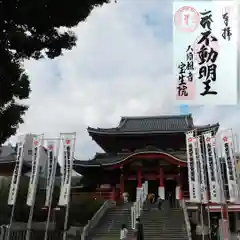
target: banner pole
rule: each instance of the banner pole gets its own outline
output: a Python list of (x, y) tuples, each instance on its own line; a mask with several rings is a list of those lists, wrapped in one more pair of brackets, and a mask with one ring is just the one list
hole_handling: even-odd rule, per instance
[[(200, 201), (200, 214), (202, 235), (202, 240), (204, 240), (204, 227), (203, 210), (202, 193), (201, 189), (201, 185), (202, 179), (201, 174), (198, 174), (198, 182), (200, 185), (199, 189)], [(196, 130), (194, 131), (195, 135), (194, 133), (195, 137), (194, 135), (195, 141), (195, 153), (197, 157), (197, 166), (198, 170), (201, 170), (200, 161), (200, 152), (201, 152), (199, 148), (200, 147), (198, 143), (197, 132)]]
[(54, 156), (54, 161), (53, 174), (52, 172), (53, 176), (53, 181), (51, 181), (50, 190), (51, 188), (50, 192), (50, 196), (48, 210), (47, 220), (45, 232), (44, 240), (47, 240), (48, 236), (48, 232), (50, 219), (52, 206), (52, 200), (54, 191), (56, 176), (56, 172), (58, 160), (59, 152), (60, 143), (60, 139), (55, 139), (58, 141), (56, 153), (56, 156)]
[[(207, 202), (206, 207), (207, 205), (207, 210), (208, 226), (209, 232), (210, 232), (211, 227), (211, 223), (210, 208), (209, 203), (210, 205), (210, 194), (209, 189), (210, 191), (209, 182), (207, 185), (208, 193), (207, 198)], [(204, 169), (207, 173), (208, 170), (207, 169), (206, 150), (207, 151), (205, 147), (204, 141), (205, 141), (203, 134), (202, 136), (203, 140), (204, 158), (205, 159), (204, 164)], [(211, 234), (212, 233), (208, 233), (209, 239), (211, 240), (212, 238)]]
[[(34, 212), (34, 208), (36, 199), (36, 195), (37, 189), (39, 182), (39, 173), (40, 155), (40, 148), (43, 144), (43, 134), (41, 135), (41, 139), (40, 141), (41, 143), (37, 150), (38, 151), (37, 155), (38, 159), (35, 159), (36, 165), (36, 176), (35, 185), (32, 187), (34, 188), (33, 191), (32, 202), (30, 208), (29, 218), (28, 220), (27, 227), (26, 240), (30, 240), (31, 235), (32, 221)], [(29, 193), (30, 192), (28, 188), (28, 195)], [(30, 179), (29, 181), (31, 181), (31, 176)], [(34, 164), (32, 161), (32, 165)], [(33, 153), (34, 155), (34, 150)], [(31, 187), (30, 184), (29, 186)], [(34, 142), (34, 139), (33, 140)]]
[(34, 205), (31, 205), (30, 210), (29, 217), (27, 225), (27, 229), (26, 240), (30, 240), (31, 232), (32, 222), (34, 210)]
[(69, 182), (69, 186), (70, 190), (67, 192), (69, 193), (67, 197), (67, 203), (65, 216), (64, 227), (63, 240), (67, 240), (67, 233), (68, 223), (70, 203), (71, 190), (72, 176), (73, 162), (75, 149), (76, 135), (76, 133), (74, 137), (73, 149), (73, 153), (71, 157), (72, 158), (71, 161), (70, 175), (69, 178), (70, 176)]
[[(218, 165), (217, 163), (218, 170), (217, 168), (218, 174), (220, 187), (221, 195), (220, 194), (221, 198), (221, 202), (220, 204), (221, 210), (221, 218), (223, 223), (224, 219), (224, 207), (226, 200), (224, 185), (223, 179), (222, 176), (221, 165), (221, 161), (223, 156), (222, 155), (222, 151), (221, 151), (220, 152), (220, 157), (219, 159), (216, 153), (216, 158), (218, 158)], [(217, 139), (215, 135), (215, 154), (217, 151)], [(221, 149), (220, 147), (220, 151)]]
[[(224, 200), (222, 204), (221, 205), (221, 209), (222, 227), (221, 231), (225, 239), (226, 233), (228, 238), (229, 236), (230, 235), (224, 231), (226, 230), (225, 226), (226, 222), (224, 221), (227, 221), (227, 230), (229, 233), (229, 223), (228, 225), (229, 220), (228, 211), (228, 207), (227, 196), (225, 192), (225, 183), (222, 177), (222, 173), (220, 170), (221, 174), (220, 178), (221, 182), (220, 186), (222, 191)], [(220, 153), (220, 159), (222, 160), (224, 158), (222, 150), (222, 139), (220, 135), (220, 141), (219, 145)], [(225, 165), (225, 162), (222, 163)]]
[(209, 239), (211, 240), (211, 230), (210, 232), (211, 228), (211, 221), (210, 210), (210, 206), (208, 202), (208, 208), (207, 206), (208, 212), (207, 210), (208, 216), (208, 223), (209, 233), (208, 236), (209, 234)]
[[(208, 191), (207, 200), (208, 198), (207, 206), (207, 210), (208, 226), (209, 231), (208, 235), (210, 240), (211, 240), (211, 223), (210, 206), (210, 193), (211, 189), (210, 184), (211, 179), (210, 181), (208, 170), (209, 172), (208, 166), (207, 153), (206, 140), (204, 136), (205, 135), (202, 135), (203, 143), (203, 150), (204, 148), (203, 152), (205, 161), (204, 160), (205, 165), (205, 169), (208, 174), (207, 173), (208, 185), (207, 183), (208, 187)], [(208, 133), (210, 132), (205, 132)]]
[[(9, 192), (8, 201), (8, 205), (12, 204), (11, 211), (10, 220), (9, 225), (6, 231), (7, 233), (6, 239), (8, 240), (10, 239), (12, 224), (14, 219), (14, 215), (16, 207), (16, 200), (19, 187), (22, 173), (23, 160), (24, 150), (24, 146), (26, 138), (24, 135), (24, 140), (18, 142), (17, 149), (17, 159), (16, 161), (14, 170), (10, 187)], [(15, 184), (15, 188), (14, 186)]]
[(11, 212), (9, 225), (7, 229), (7, 240), (10, 240), (11, 230), (14, 217), (14, 216), (16, 205), (15, 203), (11, 208)]

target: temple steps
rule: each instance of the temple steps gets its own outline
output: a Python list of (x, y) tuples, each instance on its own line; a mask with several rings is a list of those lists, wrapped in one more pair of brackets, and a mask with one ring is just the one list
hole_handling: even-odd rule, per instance
[(185, 225), (184, 215), (182, 211), (182, 209), (178, 208), (168, 209), (161, 211), (155, 208), (148, 209), (144, 209), (141, 216), (141, 222), (143, 223), (144, 233), (144, 239), (151, 240), (172, 240), (176, 239), (181, 240), (186, 240), (188, 239)]
[(105, 216), (101, 219), (99, 223), (87, 239), (88, 240), (119, 240), (120, 236), (120, 232), (121, 226), (124, 223), (127, 227), (129, 231), (129, 236), (132, 236), (133, 232), (131, 228), (131, 208), (132, 204), (129, 203), (122, 206), (117, 206), (110, 209), (108, 211)]

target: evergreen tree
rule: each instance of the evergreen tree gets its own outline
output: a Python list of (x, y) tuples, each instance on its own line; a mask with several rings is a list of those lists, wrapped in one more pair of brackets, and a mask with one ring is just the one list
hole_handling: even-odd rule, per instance
[[(23, 123), (23, 116), (29, 107), (19, 102), (29, 97), (30, 89), (30, 84), (29, 79), (24, 70), (23, 64), (23, 60), (32, 58), (37, 60), (44, 57), (52, 59), (61, 55), (64, 49), (71, 50), (76, 44), (76, 35), (70, 29), (86, 19), (94, 8), (109, 2), (109, 0), (40, 0), (36, 1), (28, 0), (2, 0), (0, 3), (0, 145), (6, 141), (10, 136), (15, 134), (20, 123)], [(67, 30), (59, 32), (60, 28)]]

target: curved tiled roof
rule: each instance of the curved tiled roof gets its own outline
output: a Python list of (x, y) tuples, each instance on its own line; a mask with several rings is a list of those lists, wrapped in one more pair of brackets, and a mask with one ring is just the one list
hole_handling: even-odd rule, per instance
[(167, 155), (176, 160), (177, 161), (186, 163), (186, 152), (184, 151), (169, 151), (165, 152), (159, 149), (155, 148), (149, 149), (151, 148), (146, 148), (144, 149), (139, 149), (132, 153), (120, 153), (115, 155), (111, 155), (106, 153), (102, 153), (101, 156), (96, 155), (94, 159), (86, 161), (82, 161), (78, 160), (75, 159), (74, 164), (75, 167), (92, 167), (109, 166), (117, 164), (123, 162), (128, 159), (135, 156), (142, 154), (160, 154)]
[(218, 129), (219, 125), (218, 123), (211, 125), (198, 126), (194, 126), (192, 116), (191, 114), (187, 115), (172, 115), (160, 116), (138, 117), (122, 117), (118, 127), (114, 128), (94, 128), (88, 127), (89, 134), (93, 133), (106, 134), (135, 134), (139, 133), (148, 132), (154, 133), (154, 132), (158, 133), (165, 132), (163, 133), (180, 132), (185, 132), (190, 130), (197, 129), (200, 131), (207, 131), (213, 129)]

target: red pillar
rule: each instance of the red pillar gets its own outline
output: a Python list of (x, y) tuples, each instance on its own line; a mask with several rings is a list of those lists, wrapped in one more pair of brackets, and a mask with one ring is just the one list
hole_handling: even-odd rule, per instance
[(159, 173), (160, 187), (164, 187), (164, 173), (163, 168), (160, 167), (159, 172)]
[(162, 167), (160, 167), (159, 170), (159, 184), (158, 193), (159, 197), (162, 197), (160, 198), (165, 199), (165, 194), (164, 179), (164, 171)]
[(139, 166), (137, 170), (137, 187), (141, 188), (142, 186), (142, 166)]
[(120, 183), (120, 198), (123, 198), (124, 188), (124, 176), (122, 168), (121, 168)]
[(228, 210), (228, 205), (226, 204), (224, 204), (223, 209), (223, 217), (224, 219), (228, 219), (228, 212), (227, 214)]
[(112, 189), (111, 198), (112, 201), (116, 201), (116, 189), (115, 185)]
[(179, 168), (179, 174), (177, 176), (177, 180), (176, 178), (177, 182), (177, 186), (179, 190), (179, 196), (176, 196), (177, 199), (181, 200), (185, 197), (184, 196), (182, 189), (181, 176), (181, 168)]

